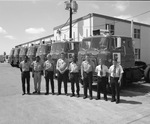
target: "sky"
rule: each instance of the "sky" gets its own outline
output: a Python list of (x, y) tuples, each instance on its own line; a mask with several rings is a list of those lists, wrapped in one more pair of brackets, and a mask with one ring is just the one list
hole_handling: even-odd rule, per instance
[[(6, 52), (7, 55), (9, 55), (11, 49), (15, 47), (17, 45), (23, 43), (53, 34), (53, 28), (60, 25), (65, 23), (68, 20), (69, 16), (69, 11), (65, 9), (64, 2), (70, 0), (0, 0), (0, 55)], [(148, 1), (116, 1), (86, 0), (75, 0), (78, 4), (78, 10), (76, 14), (73, 14), (73, 19), (76, 19), (89, 14), (90, 13), (95, 13), (114, 17), (126, 19), (135, 16), (132, 20), (150, 25), (150, 2)], [(144, 14), (141, 14), (145, 12), (148, 12)], [(136, 16), (136, 15), (140, 15), (141, 16)]]

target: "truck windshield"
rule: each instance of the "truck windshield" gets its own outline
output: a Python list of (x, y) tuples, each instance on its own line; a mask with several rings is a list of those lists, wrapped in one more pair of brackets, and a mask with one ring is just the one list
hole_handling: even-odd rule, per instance
[(28, 50), (27, 55), (35, 55), (36, 48), (33, 46), (29, 47)]
[(26, 53), (27, 48), (23, 47), (22, 47), (20, 51), (19, 55), (25, 55)]
[(82, 43), (81, 48), (86, 49), (99, 49), (97, 50), (101, 49), (104, 49), (108, 47), (108, 41), (106, 37), (93, 37), (95, 38), (83, 39)]
[(64, 52), (65, 47), (65, 43), (61, 42), (63, 43), (53, 43), (52, 45), (51, 52)]
[(19, 54), (19, 49), (17, 47), (14, 52), (14, 56), (20, 55)]
[(46, 54), (47, 48), (47, 46), (45, 45), (40, 45), (37, 50), (37, 55), (41, 55)]

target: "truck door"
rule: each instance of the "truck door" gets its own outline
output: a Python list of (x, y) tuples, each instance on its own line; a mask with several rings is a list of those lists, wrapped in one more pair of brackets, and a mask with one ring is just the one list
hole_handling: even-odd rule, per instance
[(123, 49), (122, 56), (122, 61), (125, 68), (132, 67), (134, 66), (134, 54), (132, 42), (132, 39), (127, 37), (123, 37), (121, 40), (122, 45), (121, 45)]
[(117, 58), (119, 63), (122, 64), (123, 63), (122, 58), (123, 51), (121, 38), (119, 37), (111, 37), (110, 48), (110, 50), (112, 54), (112, 59)]

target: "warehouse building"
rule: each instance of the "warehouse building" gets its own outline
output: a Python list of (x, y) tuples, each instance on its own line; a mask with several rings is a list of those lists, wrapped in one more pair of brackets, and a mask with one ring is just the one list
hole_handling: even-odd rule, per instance
[(43, 42), (46, 43), (50, 43), (54, 42), (54, 35), (52, 35), (54, 34), (50, 35), (36, 39), (31, 41), (20, 44), (14, 47), (29, 47), (33, 44), (42, 44)]
[[(150, 25), (131, 21), (117, 18), (99, 14), (91, 13), (87, 15), (82, 17), (75, 20), (73, 20), (72, 29), (72, 38), (76, 41), (82, 41), (82, 40), (84, 37), (93, 36), (93, 31), (98, 30), (102, 30), (106, 29), (110, 31), (113, 35), (118, 35), (132, 37), (133, 39), (134, 48), (135, 54), (135, 58), (136, 60), (140, 60), (145, 62), (148, 64), (150, 64), (150, 59), (149, 55), (150, 51)], [(54, 38), (56, 41), (59, 40), (63, 41), (64, 40), (69, 39), (69, 23), (68, 23), (61, 25), (54, 28)]]

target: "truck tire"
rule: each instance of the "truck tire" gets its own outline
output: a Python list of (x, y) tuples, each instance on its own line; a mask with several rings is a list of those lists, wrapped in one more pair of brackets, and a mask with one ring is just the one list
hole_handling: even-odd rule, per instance
[(147, 67), (144, 72), (144, 78), (146, 82), (150, 82), (150, 66), (147, 66)]
[(141, 61), (135, 61), (135, 66), (139, 66), (142, 67), (143, 70), (146, 69), (147, 65), (145, 62)]

